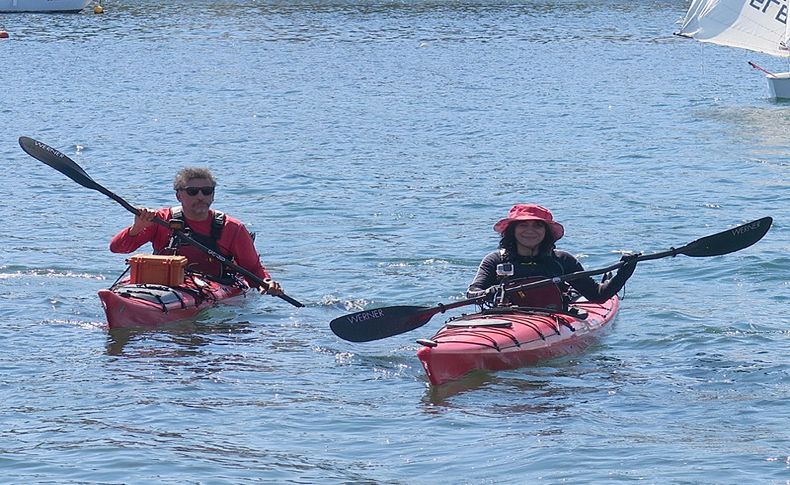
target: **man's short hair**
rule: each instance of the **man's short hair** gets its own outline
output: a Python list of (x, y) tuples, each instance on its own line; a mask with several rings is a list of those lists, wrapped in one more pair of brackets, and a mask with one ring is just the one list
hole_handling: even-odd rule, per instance
[(212, 186), (216, 186), (216, 181), (208, 168), (187, 167), (178, 171), (175, 177), (173, 185), (174, 189), (177, 190), (185, 188), (191, 179), (206, 179), (211, 182)]

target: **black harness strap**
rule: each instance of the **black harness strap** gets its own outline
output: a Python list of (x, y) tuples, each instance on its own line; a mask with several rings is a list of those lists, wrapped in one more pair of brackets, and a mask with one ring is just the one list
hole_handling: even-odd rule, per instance
[[(216, 250), (217, 243), (221, 237), (227, 215), (220, 211), (213, 210), (213, 216), (211, 226), (211, 232), (210, 236), (213, 241), (211, 248)], [(191, 230), (183, 214), (183, 210), (181, 206), (172, 207), (170, 220), (180, 222), (193, 238), (197, 235)]]

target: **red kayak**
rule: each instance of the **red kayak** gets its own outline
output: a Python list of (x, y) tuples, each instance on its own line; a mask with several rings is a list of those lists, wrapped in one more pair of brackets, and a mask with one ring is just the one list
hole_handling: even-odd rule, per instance
[(154, 284), (131, 284), (129, 279), (124, 279), (109, 289), (100, 290), (98, 293), (105, 311), (110, 328), (139, 327), (151, 328), (191, 317), (223, 300), (244, 295), (249, 288), (242, 281), (234, 281), (230, 284), (223, 284), (195, 274), (186, 274), (183, 284), (176, 286), (169, 286)]
[(582, 299), (571, 304), (568, 312), (555, 312), (544, 309), (509, 307), (496, 307), (450, 320), (430, 339), (417, 340), (422, 346), (417, 353), (431, 383), (436, 386), (457, 379), (474, 370), (487, 370), (492, 371), (514, 369), (548, 359), (579, 352), (594, 342), (616, 315), (619, 305), (619, 297), (615, 296), (602, 304), (594, 304)]

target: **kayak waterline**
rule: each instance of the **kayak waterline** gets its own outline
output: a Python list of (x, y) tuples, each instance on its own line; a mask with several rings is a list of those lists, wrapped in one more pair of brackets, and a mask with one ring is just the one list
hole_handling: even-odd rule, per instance
[(536, 308), (496, 307), (449, 320), (431, 339), (417, 339), (422, 347), (417, 351), (417, 355), (432, 385), (439, 385), (458, 379), (475, 370), (496, 371), (514, 369), (557, 357), (579, 353), (595, 342), (614, 319), (619, 309), (619, 300), (616, 296), (599, 304), (580, 299), (572, 303), (567, 313)]
[[(615, 316), (619, 308), (619, 301), (616, 295), (601, 305), (574, 298), (566, 312), (543, 308), (527, 308), (497, 304), (483, 296), (430, 307), (416, 306), (395, 306), (366, 310), (336, 318), (330, 322), (330, 328), (338, 337), (351, 342), (367, 342), (405, 333), (425, 325), (433, 315), (464, 306), (477, 305), (481, 307), (481, 312), (451, 320), (432, 338), (417, 340), (423, 346), (417, 353), (432, 384), (437, 385), (460, 377), (473, 370), (497, 370), (512, 369), (550, 358), (578, 351), (586, 347)], [(720, 256), (747, 248), (762, 239), (771, 227), (773, 221), (772, 217), (765, 217), (693, 241), (680, 247), (651, 254), (637, 255), (633, 261), (647, 261), (683, 255), (695, 258)], [(503, 296), (516, 292), (535, 289), (548, 285), (557, 285), (579, 278), (609, 273), (625, 264), (621, 261), (604, 268), (549, 277), (510, 287), (501, 284), (490, 288)]]
[(228, 285), (194, 274), (185, 275), (183, 284), (176, 286), (169, 286), (153, 284), (132, 284), (127, 278), (108, 289), (99, 290), (98, 295), (106, 315), (109, 328), (156, 328), (170, 323), (189, 318), (216, 304), (232, 298), (244, 296), (250, 288), (240, 280), (236, 280)]

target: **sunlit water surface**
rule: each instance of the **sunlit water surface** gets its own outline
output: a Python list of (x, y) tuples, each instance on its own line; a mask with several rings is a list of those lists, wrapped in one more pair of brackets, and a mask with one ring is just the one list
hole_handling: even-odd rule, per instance
[[(1, 41), (0, 156), (5, 175), (0, 222), (0, 479), (12, 483), (356, 483), (590, 483), (644, 481), (651, 483), (785, 483), (790, 478), (789, 323), (790, 105), (769, 100), (763, 76), (747, 67), (747, 59), (781, 71), (783, 62), (732, 49), (706, 46), (671, 35), (686, 8), (685, 1), (313, 2), (107, 0), (104, 15), (0, 14), (0, 25), (11, 37)], [(390, 305), (430, 305), (460, 299), (482, 256), (497, 245), (492, 226), (514, 202), (538, 202), (552, 209), (568, 231), (560, 246), (576, 254), (587, 268), (606, 267), (626, 251), (658, 252), (769, 214), (775, 226), (759, 244), (735, 254), (704, 259), (681, 256), (639, 264), (612, 330), (584, 354), (514, 371), (474, 375), (441, 388), (430, 388), (415, 355), (415, 339), (432, 335), (446, 315), (411, 333), (365, 344), (346, 343), (329, 332), (329, 321), (347, 312)], [(252, 296), (161, 332), (108, 332), (96, 292), (110, 284), (124, 267), (125, 256), (108, 253), (108, 239), (132, 219), (121, 206), (25, 155), (16, 142), (24, 134), (61, 149), (101, 183), (136, 205), (163, 206), (175, 203), (170, 186), (175, 171), (186, 164), (210, 165), (220, 182), (215, 206), (241, 219), (254, 231), (265, 263), (289, 294), (307, 304), (302, 310), (270, 297)]]

